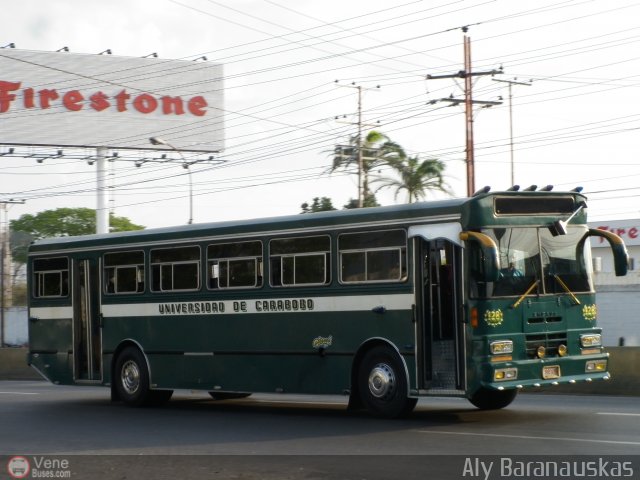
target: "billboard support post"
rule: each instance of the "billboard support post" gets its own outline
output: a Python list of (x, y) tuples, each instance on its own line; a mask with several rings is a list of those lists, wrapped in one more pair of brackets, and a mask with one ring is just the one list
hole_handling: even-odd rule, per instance
[(96, 154), (97, 159), (96, 163), (97, 167), (97, 188), (96, 193), (97, 197), (96, 220), (96, 233), (100, 234), (105, 233), (109, 233), (109, 212), (107, 206), (107, 191), (106, 180), (107, 176), (106, 159), (106, 147), (97, 147)]

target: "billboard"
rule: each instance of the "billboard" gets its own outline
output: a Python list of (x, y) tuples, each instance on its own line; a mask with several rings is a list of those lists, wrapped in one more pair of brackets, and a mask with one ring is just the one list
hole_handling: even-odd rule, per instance
[(149, 137), (160, 137), (182, 151), (221, 152), (224, 146), (223, 87), (222, 66), (214, 63), (105, 55), (1, 49), (0, 54), (0, 144), (69, 147), (104, 147), (120, 149), (167, 149), (163, 144), (155, 147), (149, 143)]

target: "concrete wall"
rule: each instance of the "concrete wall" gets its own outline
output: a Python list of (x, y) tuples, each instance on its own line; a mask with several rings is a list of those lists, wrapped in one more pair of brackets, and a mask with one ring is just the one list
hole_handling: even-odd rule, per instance
[(20, 346), (28, 344), (28, 316), (27, 307), (9, 307), (5, 309), (4, 316), (4, 341), (5, 345), (14, 346)]
[(619, 345), (620, 338), (624, 338), (624, 346), (633, 347), (640, 347), (640, 289), (637, 285), (635, 288), (628, 287), (627, 289), (618, 288), (614, 290), (603, 287), (597, 292), (596, 301), (598, 308), (598, 324), (603, 330), (603, 343), (606, 347)]
[[(613, 379), (607, 381), (599, 380), (589, 383), (584, 383), (572, 385), (563, 385), (541, 388), (536, 390), (530, 389), (525, 390), (529, 392), (579, 394), (631, 395), (640, 397), (640, 347), (611, 347), (606, 349), (610, 354), (610, 361), (609, 370)], [(27, 366), (26, 362), (27, 348), (2, 348), (0, 352), (0, 380), (23, 380), (41, 379), (40, 375), (34, 370)]]

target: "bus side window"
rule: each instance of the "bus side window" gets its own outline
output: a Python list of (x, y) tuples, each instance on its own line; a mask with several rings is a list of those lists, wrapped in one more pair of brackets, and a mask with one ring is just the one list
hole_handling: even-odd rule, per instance
[(69, 293), (69, 260), (65, 257), (59, 257), (55, 258), (49, 258), (35, 259), (33, 262), (33, 286), (32, 293), (33, 297), (37, 298), (66, 297)]
[(104, 292), (108, 294), (132, 294), (144, 292), (145, 287), (144, 268), (144, 251), (125, 251), (123, 252), (116, 252), (106, 253), (103, 258), (104, 270)]
[(208, 289), (258, 288), (262, 286), (262, 241), (250, 241), (248, 242), (228, 243), (211, 245), (207, 247)]
[(379, 282), (401, 282), (407, 280), (407, 270), (406, 247), (407, 242), (406, 231), (397, 229), (381, 231), (341, 234), (338, 239), (338, 244), (340, 271), (340, 281), (345, 284), (352, 283)]
[(306, 285), (327, 285), (331, 282), (330, 267), (330, 236), (320, 236), (273, 239), (270, 243), (270, 279), (272, 287), (286, 287)]
[(191, 291), (200, 289), (200, 247), (196, 246), (184, 246), (182, 247), (168, 248), (151, 250), (150, 254), (151, 272), (152, 277), (151, 290), (157, 292), (180, 291)]

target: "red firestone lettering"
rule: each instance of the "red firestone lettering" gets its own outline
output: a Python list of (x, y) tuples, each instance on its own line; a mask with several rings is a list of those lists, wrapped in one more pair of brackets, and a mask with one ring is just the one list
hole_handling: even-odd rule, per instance
[(115, 97), (117, 104), (117, 110), (120, 112), (127, 111), (126, 102), (130, 97), (129, 93), (128, 95), (125, 90), (120, 91)]
[[(22, 102), (25, 109), (31, 109), (35, 108), (48, 109), (54, 106), (63, 107), (68, 111), (80, 111), (87, 107), (99, 112), (106, 110), (113, 106), (119, 112), (126, 112), (129, 108), (128, 102), (133, 97), (124, 89), (112, 97), (101, 91), (96, 92), (87, 98), (80, 90), (72, 90), (60, 93), (55, 88), (38, 90), (30, 87), (22, 89)], [(194, 116), (203, 116), (207, 114), (208, 103), (204, 96), (195, 96), (187, 100), (179, 96), (167, 96), (157, 97), (148, 93), (142, 93), (133, 98), (132, 105), (135, 110), (143, 114), (147, 114), (157, 111), (161, 103), (163, 115), (184, 115), (187, 111)], [(8, 112), (18, 95), (23, 82), (0, 81), (0, 113)]]
[(39, 93), (40, 105), (42, 109), (47, 109), (51, 106), (50, 102), (59, 98), (58, 92), (54, 89), (44, 89), (37, 92)]
[(636, 239), (638, 236), (638, 229), (635, 227), (633, 227), (629, 229), (628, 236), (633, 239)]
[(148, 94), (141, 94), (135, 98), (133, 104), (136, 109), (140, 112), (146, 114), (150, 113), (156, 110), (158, 103), (156, 99), (152, 96)]
[(99, 112), (106, 109), (110, 106), (110, 102), (108, 100), (109, 97), (101, 91), (92, 95), (89, 99), (91, 100), (91, 105), (90, 103), (91, 108)]
[(0, 113), (4, 113), (8, 111), (11, 103), (16, 97), (15, 94), (9, 93), (16, 90), (20, 88), (22, 82), (12, 82), (0, 81)]
[(198, 116), (203, 116), (207, 113), (205, 109), (208, 105), (205, 98), (201, 96), (195, 96), (189, 100), (188, 104), (188, 108), (191, 114)]
[(164, 114), (169, 114), (174, 113), (177, 115), (181, 115), (185, 113), (182, 99), (179, 97), (175, 97), (163, 96), (162, 99), (162, 108)]
[(24, 107), (27, 108), (33, 108), (35, 107), (34, 96), (35, 96), (33, 88), (27, 88), (23, 91), (23, 95)]
[(73, 111), (79, 111), (83, 108), (83, 104), (81, 103), (84, 99), (82, 93), (77, 90), (73, 90), (64, 94), (63, 99), (63, 103), (68, 110)]

